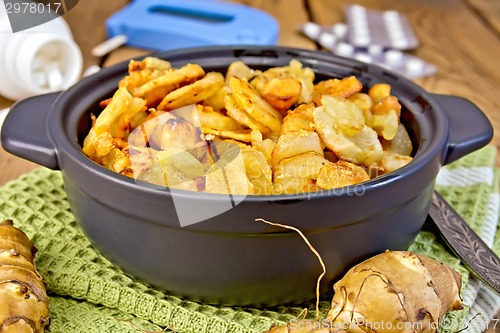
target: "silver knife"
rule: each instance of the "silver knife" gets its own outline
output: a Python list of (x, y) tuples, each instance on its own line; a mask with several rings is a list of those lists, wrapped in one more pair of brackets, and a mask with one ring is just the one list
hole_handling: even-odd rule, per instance
[(481, 280), (498, 294), (500, 294), (500, 259), (479, 237), (467, 224), (463, 219), (443, 197), (434, 190), (429, 214), (432, 219), (450, 248), (461, 260), (474, 275)]

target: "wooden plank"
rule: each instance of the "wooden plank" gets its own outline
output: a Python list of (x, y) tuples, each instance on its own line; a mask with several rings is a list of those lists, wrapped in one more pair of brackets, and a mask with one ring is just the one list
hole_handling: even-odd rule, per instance
[(482, 19), (486, 21), (496, 33), (500, 38), (500, 1), (496, 0), (465, 0), (466, 3), (476, 12), (480, 19)]
[[(496, 35), (489, 29), (477, 17), (461, 0), (443, 0), (438, 2), (431, 0), (412, 1), (364, 0), (334, 1), (330, 0), (310, 0), (310, 6), (317, 23), (326, 25), (336, 23), (343, 12), (343, 6), (348, 3), (358, 3), (370, 8), (384, 10), (392, 9), (400, 11), (407, 15), (420, 41), (420, 47), (412, 53), (438, 66), (438, 73), (431, 77), (414, 80), (427, 90), (434, 93), (449, 94), (465, 97), (478, 105), (487, 115), (496, 129), (500, 129), (500, 104), (497, 91), (500, 84), (500, 63), (497, 58), (500, 53), (500, 44)], [(500, 130), (496, 130), (492, 144), (500, 147)], [(500, 156), (496, 161), (500, 165)]]
[(81, 50), (84, 61), (84, 69), (92, 65), (100, 64), (100, 59), (92, 56), (91, 52), (92, 48), (107, 39), (105, 24), (106, 19), (116, 11), (128, 4), (129, 0), (116, 0), (104, 2), (100, 0), (87, 0), (85, 1), (80, 1), (73, 9), (63, 16), (72, 31), (74, 39), (79, 46)]
[(12, 104), (14, 102), (1, 96), (0, 97), (0, 110), (2, 110), (2, 109), (10, 107)]
[(34, 169), (40, 167), (39, 165), (33, 163), (15, 156), (8, 153), (0, 146), (0, 185), (17, 178), (23, 174), (33, 170)]

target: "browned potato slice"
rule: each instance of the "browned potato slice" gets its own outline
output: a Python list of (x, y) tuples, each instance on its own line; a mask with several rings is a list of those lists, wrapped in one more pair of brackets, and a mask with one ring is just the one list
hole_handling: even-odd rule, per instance
[(310, 152), (314, 152), (323, 156), (323, 150), (321, 146), (319, 137), (317, 132), (301, 130), (300, 131), (288, 132), (280, 136), (272, 153), (271, 158), (273, 169), (276, 167), (281, 160), (305, 153)]
[[(172, 70), (171, 65), (168, 61), (163, 60), (153, 57), (147, 57), (141, 61), (130, 60), (128, 68), (129, 75), (123, 78), (119, 83), (119, 87), (125, 87), (130, 93), (136, 88), (163, 75)], [(160, 96), (159, 99), (160, 101), (162, 96)]]
[(401, 155), (406, 156), (410, 156), (413, 149), (411, 140), (409, 135), (404, 125), (400, 123), (398, 126), (398, 130), (394, 138), (389, 141), (385, 140), (382, 144), (385, 150)]
[(272, 130), (254, 119), (243, 109), (238, 106), (232, 94), (228, 94), (225, 99), (225, 105), (228, 115), (239, 123), (251, 129), (256, 130), (262, 133), (268, 133)]
[(275, 78), (291, 78), (300, 82), (301, 88), (300, 95), (297, 102), (300, 103), (308, 103), (312, 102), (314, 85), (313, 81), (315, 77), (314, 73), (309, 67), (304, 67), (299, 61), (292, 59), (288, 66), (276, 67), (271, 68), (259, 75), (250, 82), (260, 93), (264, 88), (265, 84), (269, 81)]
[(313, 130), (314, 124), (313, 112), (314, 110), (314, 106), (311, 102), (310, 104), (302, 104), (293, 110), (288, 112), (287, 116), (283, 119), (283, 123), (281, 131), (281, 134), (292, 131), (305, 130)]
[(373, 106), (372, 111), (373, 115), (372, 120), (372, 128), (374, 128), (380, 136), (387, 140), (392, 140), (398, 131), (399, 119), (401, 111), (401, 106), (397, 98), (391, 95), (384, 98)]
[(131, 154), (131, 159), (135, 178), (144, 181), (173, 188), (194, 191), (198, 191), (199, 178), (205, 176), (205, 168), (200, 161), (184, 149), (174, 148), (170, 148), (162, 151), (158, 151), (148, 148), (134, 148)]
[(315, 184), (315, 180), (318, 176), (320, 169), (329, 162), (319, 154), (313, 152), (310, 152), (284, 159), (277, 165), (274, 175), (274, 194), (291, 194), (315, 191), (320, 190)]
[(244, 79), (232, 77), (229, 84), (234, 98), (238, 106), (245, 111), (254, 119), (275, 132), (279, 132), (281, 128), (282, 118), (281, 114), (270, 105), (263, 99), (255, 88), (254, 88)]
[(384, 155), (381, 162), (382, 165), (385, 173), (391, 172), (407, 164), (412, 161), (412, 157), (400, 155), (396, 153), (387, 151), (384, 151)]
[(301, 178), (307, 178), (316, 180), (318, 176), (320, 169), (329, 162), (325, 159), (322, 155), (315, 152), (308, 152), (298, 155), (294, 156), (281, 160), (275, 169), (274, 173), (277, 175), (285, 174), (291, 176)]
[(262, 133), (258, 131), (254, 130), (251, 133), (252, 142), (251, 143), (252, 147), (259, 151), (263, 153), (265, 157), (268, 164), (271, 165), (271, 161), (272, 151), (274, 150), (276, 143), (272, 140), (269, 138), (263, 139)]
[(139, 71), (147, 69), (152, 69), (163, 70), (165, 71), (171, 69), (171, 63), (165, 60), (160, 59), (156, 57), (145, 57), (144, 59), (140, 61), (132, 60), (129, 62), (128, 69), (129, 73), (135, 71)]
[(248, 129), (230, 130), (219, 130), (205, 127), (201, 127), (204, 134), (209, 134), (216, 135), (222, 138), (231, 139), (233, 139), (239, 141), (250, 143), (251, 141), (251, 131), (253, 131)]
[(391, 111), (395, 111), (399, 119), (402, 107), (398, 100), (395, 96), (391, 95), (384, 98), (380, 101), (374, 104), (372, 111), (374, 115), (382, 115), (390, 113)]
[(238, 195), (245, 195), (254, 194), (254, 186), (247, 177), (243, 157), (239, 150), (230, 149), (226, 151), (212, 167), (205, 177), (205, 192)]
[(399, 118), (394, 110), (389, 112), (389, 113), (381, 115), (373, 115), (372, 122), (372, 128), (382, 137), (387, 140), (392, 140), (395, 136), (397, 134), (399, 122)]
[(191, 83), (205, 75), (204, 71), (198, 64), (188, 64), (179, 69), (166, 72), (165, 74), (154, 79), (140, 86), (134, 88), (131, 92), (134, 97), (146, 97), (147, 94), (154, 94), (164, 96), (171, 91), (183, 86)]
[(302, 63), (301, 63), (295, 59), (292, 59), (289, 64), (290, 72), (292, 73), (292, 77), (300, 81), (301, 85), (301, 93), (298, 100), (298, 103), (311, 103), (313, 99), (314, 83), (315, 75), (311, 68), (307, 67), (303, 67)]
[(373, 106), (373, 102), (369, 95), (364, 93), (356, 93), (347, 99), (355, 104), (362, 110), (366, 125), (372, 127), (373, 117), (372, 111), (371, 110)]
[(294, 177), (287, 175), (280, 175), (275, 178), (273, 189), (273, 194), (277, 195), (280, 194), (299, 194), (311, 192), (315, 192), (321, 190), (314, 180), (306, 178), (300, 178)]
[(224, 79), (222, 74), (217, 72), (211, 72), (206, 74), (203, 78), (192, 83), (172, 91), (166, 95), (156, 109), (169, 111), (188, 105), (198, 103), (209, 97), (224, 86)]
[(272, 173), (271, 168), (266, 159), (263, 153), (248, 146), (246, 147), (242, 147), (241, 150), (245, 166), (246, 172), (247, 177), (254, 186), (254, 194), (259, 195), (267, 195), (272, 194), (273, 188), (272, 177)]
[(218, 130), (238, 130), (242, 129), (241, 125), (232, 118), (224, 115), (218, 112), (215, 112), (212, 108), (207, 106), (197, 105), (196, 107), (198, 116), (201, 124), (204, 127), (213, 129)]
[(339, 161), (335, 163), (330, 162), (320, 169), (317, 181), (317, 185), (326, 190), (352, 185), (365, 181), (370, 180), (370, 178), (366, 171), (361, 167), (355, 164), (344, 161)]
[(128, 153), (127, 149), (122, 150), (117, 148), (113, 148), (107, 155), (102, 158), (102, 165), (107, 168), (114, 171), (128, 176), (132, 176), (131, 163)]
[(361, 91), (362, 85), (360, 81), (354, 76), (350, 76), (340, 80), (336, 79), (331, 79), (322, 81), (315, 85), (315, 94), (314, 100), (317, 105), (320, 105), (321, 95), (331, 95), (337, 97), (347, 98)]
[(218, 112), (224, 109), (225, 109), (225, 99), (228, 93), (229, 87), (225, 86), (221, 88), (216, 90), (215, 93), (210, 96), (203, 101), (203, 105), (209, 106), (213, 108), (214, 110)]
[(114, 138), (127, 138), (129, 131), (129, 125), (128, 121), (138, 113), (146, 111), (145, 102), (143, 99), (132, 97), (128, 91), (124, 88), (119, 88), (106, 108), (102, 112), (96, 120), (84, 141), (82, 149), (85, 155), (91, 158), (99, 158), (108, 154), (114, 146), (113, 141)]
[(374, 85), (369, 89), (368, 94), (373, 101), (373, 103), (377, 103), (381, 101), (385, 98), (389, 96), (391, 92), (391, 86), (388, 84), (379, 83)]
[(300, 82), (292, 78), (275, 78), (271, 80), (266, 82), (261, 92), (262, 97), (274, 108), (279, 111), (286, 111), (293, 105), (297, 102), (300, 95), (301, 90), (301, 86)]
[(334, 78), (332, 79), (322, 80), (314, 85), (314, 96), (317, 97), (317, 96), (325, 94), (328, 89), (340, 83), (340, 79)]
[(193, 180), (198, 177), (204, 176), (206, 169), (204, 165), (194, 156), (187, 150), (183, 149), (175, 148), (170, 148), (157, 152), (155, 156), (156, 162), (161, 164), (164, 166), (171, 166), (176, 169), (180, 171), (187, 177)]
[(262, 72), (260, 71), (251, 69), (251, 68), (247, 66), (244, 62), (240, 61), (235, 61), (230, 64), (226, 73), (226, 84), (230, 84), (229, 83), (230, 78), (234, 76), (234, 77), (243, 78), (249, 80), (255, 76), (260, 74)]
[(378, 162), (382, 159), (383, 153), (382, 147), (376, 132), (372, 129), (365, 125), (359, 133), (353, 136), (348, 136), (343, 133), (338, 126), (335, 125), (334, 118), (326, 111), (324, 107), (317, 107), (314, 112), (314, 122), (316, 130), (325, 144), (330, 149), (340, 158), (356, 164), (361, 164), (367, 166)]
[(363, 128), (365, 124), (364, 116), (362, 110), (355, 104), (343, 98), (327, 95), (323, 95), (321, 100), (323, 105), (321, 106), (331, 116), (334, 123), (346, 136), (353, 136), (359, 133)]
[(190, 176), (187, 175), (178, 169), (170, 165), (162, 165), (162, 169), (164, 178), (168, 187), (182, 190), (193, 191), (198, 191), (198, 185), (197, 181)]

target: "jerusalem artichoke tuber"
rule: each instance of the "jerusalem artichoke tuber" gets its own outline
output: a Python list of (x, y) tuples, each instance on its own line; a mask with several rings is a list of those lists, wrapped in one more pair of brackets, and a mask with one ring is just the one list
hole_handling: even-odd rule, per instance
[(267, 333), (327, 333), (332, 332), (363, 333), (367, 332), (376, 333), (432, 333), (437, 332), (444, 316), (448, 311), (462, 309), (462, 302), (460, 298), (461, 276), (455, 271), (443, 264), (424, 255), (403, 251), (387, 251), (364, 261), (350, 269), (343, 278), (334, 284), (335, 293), (332, 302), (332, 306), (323, 322), (305, 321), (298, 321), (285, 326), (271, 328)]
[(11, 220), (0, 222), (0, 333), (42, 333), (50, 321), (48, 306), (48, 300), (43, 279), (37, 271), (34, 264), (34, 256), (37, 250), (26, 235), (20, 230), (14, 227)]

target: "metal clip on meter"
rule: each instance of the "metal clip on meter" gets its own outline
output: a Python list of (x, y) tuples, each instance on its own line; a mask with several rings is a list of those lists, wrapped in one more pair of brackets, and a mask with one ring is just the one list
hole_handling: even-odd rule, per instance
[(218, 1), (196, 0), (136, 0), (128, 6), (110, 17), (106, 22), (109, 38), (122, 36), (122, 43), (135, 47), (160, 51), (188, 47), (212, 45), (242, 45), (246, 44), (263, 45), (273, 45), (277, 42), (279, 30), (278, 22), (270, 15), (259, 10), (242, 5)]

